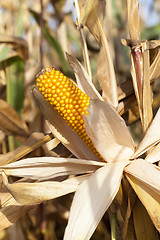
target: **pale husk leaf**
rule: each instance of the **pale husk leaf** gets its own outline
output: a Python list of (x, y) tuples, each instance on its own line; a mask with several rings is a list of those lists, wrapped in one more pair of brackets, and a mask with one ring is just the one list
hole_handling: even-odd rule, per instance
[(34, 87), (32, 91), (34, 97), (36, 102), (42, 113), (47, 121), (47, 123), (53, 135), (61, 141), (76, 157), (86, 159), (99, 160), (96, 156), (89, 148), (81, 139), (72, 129), (66, 122), (58, 113), (56, 110), (54, 110), (53, 106), (48, 103), (44, 98), (36, 87)]
[(156, 163), (154, 162), (160, 161), (160, 143), (156, 145), (154, 149), (150, 152), (149, 153), (145, 159), (146, 160), (151, 163)]
[(91, 98), (103, 100), (101, 96), (98, 91), (97, 91), (88, 74), (84, 67), (81, 64), (77, 59), (67, 53), (66, 53), (68, 61), (70, 65), (73, 70), (76, 77), (77, 85), (79, 88)]
[(160, 171), (155, 168), (154, 165), (151, 164), (146, 161), (142, 160), (135, 160), (134, 162), (125, 168), (126, 177), (135, 191), (141, 201), (147, 210), (154, 224), (158, 231), (160, 231), (160, 189), (159, 185), (160, 179)]
[(41, 146), (52, 139), (53, 136), (49, 135), (44, 136), (44, 134), (43, 133), (35, 132), (30, 135), (30, 136), (26, 141), (26, 142), (21, 145), (21, 146), (14, 150), (5, 154), (1, 155), (0, 156), (0, 165), (2, 166), (9, 163), (14, 162), (20, 159), (31, 152), (35, 149)]
[(132, 157), (133, 158), (135, 158), (141, 155), (153, 146), (160, 141), (160, 126), (159, 122), (160, 116), (160, 107), (158, 111), (157, 111), (156, 115), (153, 120), (144, 137), (138, 146), (135, 152)]
[(81, 184), (80, 185), (77, 190), (74, 197), (71, 208), (69, 220), (64, 236), (64, 240), (74, 240), (83, 239), (88, 240), (92, 235), (105, 212), (110, 205), (118, 191), (120, 185), (121, 179), (123, 172), (123, 168), (130, 162), (126, 161), (125, 162), (113, 163), (106, 164), (106, 166), (99, 169)]
[(86, 173), (90, 173), (95, 171), (100, 167), (104, 166), (105, 163), (103, 163), (96, 161), (87, 160), (71, 158), (65, 158), (43, 157), (39, 157), (37, 158), (29, 158), (13, 163), (7, 165), (2, 168), (0, 168), (0, 171), (5, 171), (5, 173), (9, 176), (14, 176), (23, 177), (40, 180), (45, 180), (62, 176), (71, 175), (81, 174)]
[(16, 200), (16, 201), (22, 205), (33, 205), (38, 204), (44, 201), (56, 198), (67, 194), (76, 191), (78, 184), (86, 178), (84, 177), (80, 177), (78, 178), (65, 180), (61, 182), (55, 181), (50, 181), (31, 183), (23, 182), (11, 183), (13, 184), (8, 183), (8, 180), (6, 174), (2, 171), (3, 183), (4, 185)]
[(91, 100), (88, 108), (89, 116), (83, 116), (84, 118), (87, 134), (91, 138), (93, 142), (95, 147), (104, 159), (107, 162), (128, 160), (134, 151), (134, 143), (132, 138), (124, 121), (112, 107), (108, 104), (104, 102), (97, 100)]

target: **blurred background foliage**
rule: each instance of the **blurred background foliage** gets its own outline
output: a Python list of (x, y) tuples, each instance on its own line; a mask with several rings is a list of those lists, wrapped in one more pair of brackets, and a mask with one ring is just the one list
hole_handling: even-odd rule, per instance
[[(0, 0), (0, 98), (10, 104), (24, 121), (27, 125), (30, 133), (37, 131), (42, 131), (42, 120), (32, 98), (31, 93), (32, 86), (35, 84), (35, 75), (44, 67), (55, 66), (68, 76), (74, 77), (65, 56), (66, 51), (75, 57), (83, 64), (82, 46), (79, 32), (76, 25), (76, 14), (74, 6), (74, 1), (70, 0), (4, 0)], [(65, 227), (67, 223), (69, 209), (72, 197), (72, 194), (40, 206), (40, 208), (31, 211), (19, 221), (7, 230), (0, 231), (0, 240), (15, 239), (46, 239), (58, 240), (62, 239)], [(121, 38), (128, 38), (126, 0), (106, 0), (106, 14), (104, 22), (104, 27), (109, 44), (115, 68), (118, 85), (130, 78), (130, 49), (125, 47), (121, 43)], [(142, 40), (160, 39), (160, 5), (158, 0), (139, 0), (140, 5), (141, 35)], [(98, 88), (96, 72), (97, 66), (97, 55), (99, 51), (99, 46), (85, 27), (84, 31), (88, 49), (93, 79), (96, 86)], [(10, 134), (0, 131), (0, 153), (3, 154), (16, 148), (20, 143)], [(91, 239), (108, 239), (110, 229), (107, 213)], [(44, 213), (44, 226), (39, 227), (41, 223), (40, 219)], [(154, 91), (159, 92), (159, 82), (157, 81)], [(134, 133), (138, 135), (139, 128), (135, 128)], [(156, 105), (160, 103), (158, 95)], [(44, 125), (43, 130), (48, 131)]]

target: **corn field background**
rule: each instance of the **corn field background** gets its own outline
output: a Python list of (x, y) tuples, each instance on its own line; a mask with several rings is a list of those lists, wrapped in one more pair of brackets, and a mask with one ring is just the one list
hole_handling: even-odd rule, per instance
[[(35, 84), (36, 74), (43, 68), (54, 66), (59, 69), (67, 76), (75, 80), (74, 74), (68, 63), (66, 56), (66, 52), (78, 59), (86, 69), (98, 91), (101, 93), (101, 89), (97, 77), (97, 58), (101, 48), (86, 27), (82, 28), (77, 20), (77, 11), (74, 0), (36, 0), (32, 1), (28, 0), (1, 0), (0, 3), (0, 157), (1, 165), (15, 161), (26, 157), (30, 158), (35, 157), (46, 156), (48, 152), (54, 148), (54, 152), (57, 156), (68, 157), (72, 156), (71, 152), (67, 149), (59, 142), (55, 140), (45, 122), (32, 96), (32, 89)], [(143, 136), (143, 130), (140, 123), (140, 118), (131, 80), (131, 75), (130, 48), (124, 45), (122, 39), (129, 39), (126, 0), (107, 0), (105, 9), (104, 28), (115, 70), (119, 97), (119, 101), (128, 100), (128, 105), (120, 114), (125, 120), (136, 142), (139, 142)], [(16, 239), (25, 240), (34, 240), (38, 239), (51, 240), (59, 240), (63, 239), (63, 235), (68, 221), (69, 211), (73, 197), (73, 193), (59, 198), (42, 203), (26, 212), (18, 221), (8, 228), (0, 231), (0, 240), (12, 240)], [(158, 40), (160, 37), (160, 4), (158, 0), (146, 1), (139, 0), (139, 4), (141, 40)], [(109, 213), (106, 212), (91, 239), (96, 240), (110, 239), (110, 227)], [(156, 79), (152, 84), (153, 94), (153, 112), (155, 113), (160, 105), (160, 79), (158, 73)], [(21, 180), (19, 178), (14, 177), (11, 181)], [(20, 153), (17, 151), (22, 145), (23, 149)], [(124, 89), (125, 94), (123, 95), (120, 89)], [(88, 55), (88, 61), (86, 58), (86, 48)], [(151, 56), (152, 61), (155, 56)], [(159, 46), (156, 51), (159, 52)]]

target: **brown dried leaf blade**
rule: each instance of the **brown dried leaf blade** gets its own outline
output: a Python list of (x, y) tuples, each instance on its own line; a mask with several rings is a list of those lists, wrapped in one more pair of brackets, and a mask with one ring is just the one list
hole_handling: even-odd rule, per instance
[(32, 133), (30, 137), (27, 139), (25, 143), (24, 143), (18, 148), (12, 151), (2, 155), (0, 155), (0, 163), (1, 167), (2, 165), (17, 161), (26, 155), (31, 152), (35, 149), (41, 146), (52, 139), (54, 137), (51, 135), (46, 135), (45, 137), (43, 133), (34, 132), (36, 133)]
[(128, 15), (128, 25), (130, 37), (132, 41), (136, 41), (140, 40), (140, 32), (139, 15), (139, 5), (138, 0), (129, 0), (127, 1)]
[(27, 126), (23, 120), (21, 119), (20, 118), (16, 111), (11, 107), (11, 105), (4, 101), (5, 100), (0, 99), (0, 128), (4, 133), (8, 135), (12, 135), (16, 137), (19, 141), (23, 142), (28, 136), (29, 138), (29, 130)]
[(102, 25), (104, 15), (105, 3), (104, 1), (94, 1), (91, 11), (87, 19), (86, 24), (89, 30), (93, 35), (101, 47), (97, 62), (97, 74), (99, 82), (103, 92), (102, 95), (104, 99), (105, 100), (115, 107), (117, 107), (118, 103), (118, 98), (117, 89), (116, 78), (113, 64), (109, 48), (108, 42), (103, 29)]

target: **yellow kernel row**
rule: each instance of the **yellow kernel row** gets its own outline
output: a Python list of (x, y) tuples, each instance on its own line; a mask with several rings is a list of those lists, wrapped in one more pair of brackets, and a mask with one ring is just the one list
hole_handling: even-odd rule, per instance
[(77, 87), (73, 81), (65, 76), (59, 71), (53, 68), (46, 68), (45, 70), (41, 70), (43, 71), (38, 75), (36, 80), (36, 84), (39, 90), (47, 101), (52, 105), (72, 128), (81, 138), (96, 155), (101, 159), (102, 159), (100, 155), (95, 148), (90, 138), (88, 137), (86, 132), (83, 118), (83, 114), (88, 115), (87, 108), (89, 105), (89, 100), (90, 98)]

